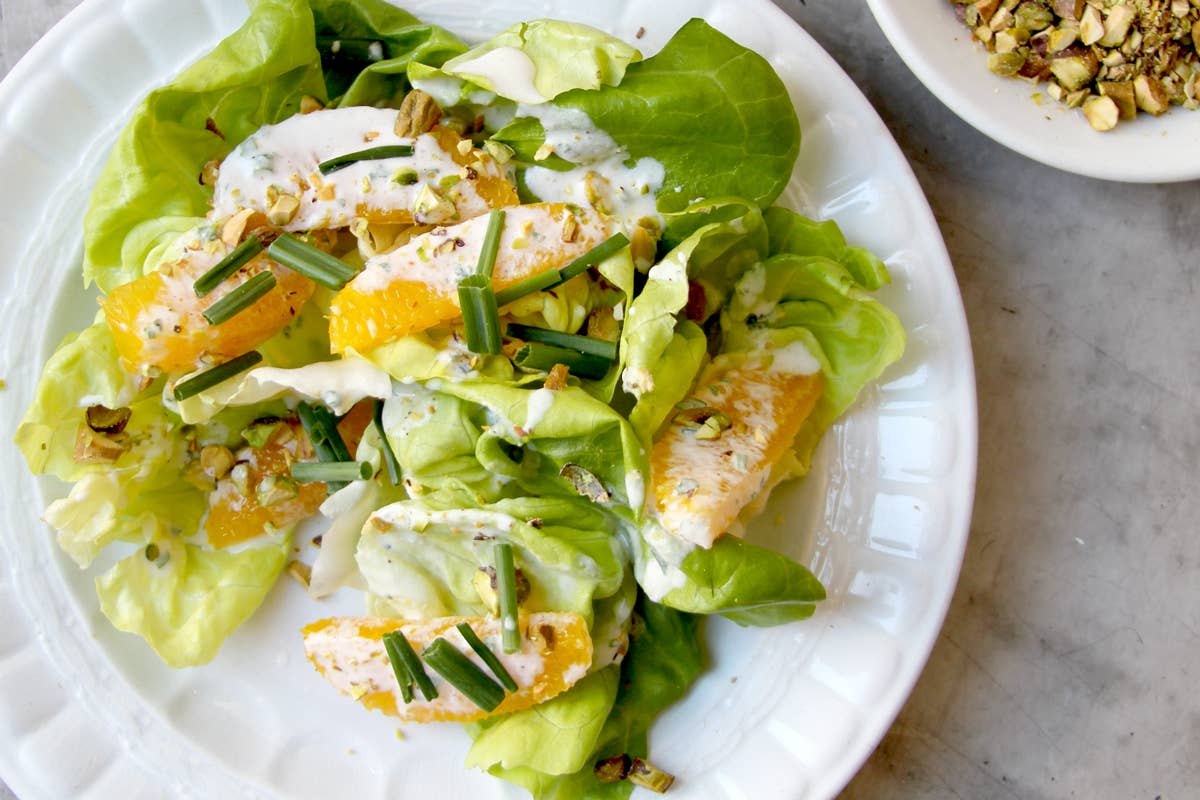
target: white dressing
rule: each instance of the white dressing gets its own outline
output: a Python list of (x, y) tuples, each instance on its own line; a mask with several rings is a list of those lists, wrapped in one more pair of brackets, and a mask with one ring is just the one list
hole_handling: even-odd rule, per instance
[(528, 55), (518, 48), (506, 46), (493, 49), (475, 58), (454, 64), (454, 72), (465, 76), (473, 82), (490, 89), (497, 94), (521, 103), (540, 104), (548, 100), (534, 85), (537, 67)]

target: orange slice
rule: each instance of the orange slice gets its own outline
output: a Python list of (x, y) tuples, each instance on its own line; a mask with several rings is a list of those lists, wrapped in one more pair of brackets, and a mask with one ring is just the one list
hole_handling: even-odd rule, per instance
[[(178, 261), (121, 286), (101, 300), (101, 306), (126, 370), (137, 373), (144, 367), (155, 367), (166, 372), (192, 371), (204, 361), (221, 362), (250, 351), (282, 330), (296, 315), (315, 290), (313, 282), (260, 254), (202, 299), (197, 297), (192, 284), (233, 249), (218, 239), (203, 246), (187, 250)], [(275, 275), (277, 286), (245, 310), (219, 325), (211, 326), (202, 315), (205, 309), (253, 276), (268, 269)]]
[(707, 549), (723, 533), (739, 533), (735, 521), (740, 512), (770, 486), (772, 468), (785, 456), (824, 387), (821, 373), (799, 374), (771, 366), (769, 356), (739, 363), (718, 359), (708, 366), (698, 379), (693, 395), (697, 408), (681, 410), (653, 446), (651, 457), (652, 490), (657, 518), (666, 531)]
[[(397, 110), (356, 106), (295, 115), (279, 123), (263, 127), (239, 144), (220, 165), (214, 196), (214, 215), (228, 218), (244, 208), (271, 215), (285, 231), (345, 228), (362, 219), (370, 223), (451, 223), (481, 215), (491, 208), (518, 204), (517, 189), (494, 159), (447, 127), (440, 127), (414, 138), (396, 136)], [(318, 166), (324, 161), (372, 150), (376, 152), (323, 175)], [(387, 155), (377, 147), (412, 147), (411, 155)]]
[[(370, 258), (365, 267), (331, 302), (330, 337), (332, 350), (340, 354), (351, 348), (363, 353), (392, 340), (461, 318), (456, 284), (464, 276), (475, 272), (488, 222), (484, 216), (454, 226), (438, 228), (418, 236), (393, 251)], [(499, 290), (531, 276), (564, 266), (608, 238), (606, 223), (594, 212), (557, 203), (541, 203), (508, 208), (493, 274), (493, 286)]]
[(294, 484), (295, 494), (275, 501), (264, 505), (259, 502), (259, 488), (267, 477), (290, 481), (290, 467), (294, 461), (312, 457), (311, 448), (299, 423), (290, 422), (284, 424), (261, 450), (243, 446), (234, 456), (246, 466), (247, 475), (240, 488), (232, 472), (219, 480), (209, 499), (209, 511), (204, 523), (204, 529), (210, 544), (219, 549), (245, 541), (267, 533), (269, 527), (278, 530), (292, 526), (315, 513), (328, 494), (325, 483)]
[[(502, 651), (500, 622), (497, 618), (445, 617), (418, 622), (381, 618), (332, 618), (315, 622), (302, 629), (306, 654), (321, 675), (340, 692), (368, 707), (405, 720), (418, 722), (449, 721), (468, 722), (525, 709), (561, 694), (586, 675), (592, 660), (593, 648), (585, 620), (577, 614), (541, 612), (521, 616), (521, 650), (510, 655)], [(500, 660), (518, 686), (491, 714), (482, 710), (430, 668), (425, 669), (438, 691), (438, 697), (430, 701), (416, 691), (414, 700), (405, 705), (381, 639), (384, 634), (400, 629), (418, 654), (438, 637), (445, 638), (490, 676), (490, 671), (468, 646), (454, 627), (465, 621)]]

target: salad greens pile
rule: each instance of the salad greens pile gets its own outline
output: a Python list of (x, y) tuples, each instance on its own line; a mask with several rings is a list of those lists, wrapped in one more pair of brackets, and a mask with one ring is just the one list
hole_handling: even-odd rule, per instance
[[(446, 118), (492, 151), (507, 153), (524, 203), (537, 200), (527, 169), (575, 170), (563, 149), (547, 154), (546, 108), (585, 116), (612, 139), (625, 163), (654, 158), (663, 167), (657, 242), (648, 258), (622, 250), (584, 280), (515, 303), (513, 319), (574, 334), (598, 311), (621, 307), (618, 359), (604, 378), (569, 381), (547, 409), (532, 407), (546, 375), (518, 370), (505, 355), (462, 358), (450, 327), (407, 336), (360, 356), (392, 380), (357, 395), (383, 401), (380, 426), (367, 426), (357, 455), (381, 473), (337, 492), (322, 507), (326, 527), (309, 586), (316, 596), (345, 587), (365, 588), (370, 613), (412, 619), (488, 613), (472, 582), (480, 565), (479, 544), (446, 519), (503, 529), (532, 588), (529, 608), (580, 613), (590, 624), (598, 661), (571, 690), (528, 710), (473, 723), (467, 763), (525, 787), (538, 799), (627, 797), (629, 781), (603, 782), (593, 765), (618, 754), (645, 757), (650, 722), (683, 694), (702, 669), (701, 615), (720, 614), (742, 625), (774, 625), (809, 617), (825, 590), (804, 565), (733, 535), (721, 536), (710, 549), (684, 546), (655, 526), (647, 509), (652, 444), (709, 360), (801, 342), (819, 363), (825, 387), (777, 477), (804, 475), (820, 437), (900, 352), (905, 338), (896, 317), (870, 295), (889, 280), (880, 259), (846, 242), (837, 227), (773, 205), (791, 177), (801, 135), (786, 88), (765, 60), (699, 20), (691, 20), (653, 57), (586, 26), (546, 20), (519, 23), (477, 49), (381, 0), (251, 0), (249, 20), (213, 51), (144, 101), (121, 134), (98, 180), (85, 221), (84, 278), (106, 292), (157, 269), (179, 235), (204, 222), (213, 194), (197, 173), (260, 128), (297, 114), (306, 95), (331, 108), (365, 105), (396, 108), (415, 85), (436, 97)], [(221, 387), (179, 405), (170, 396), (172, 376), (127, 370), (104, 317), (61, 343), (15, 436), (32, 470), (74, 485), (45, 512), (63, 550), (83, 568), (111, 546), (126, 554), (95, 580), (102, 610), (117, 628), (139, 635), (172, 667), (204, 664), (260, 604), (287, 564), (292, 530), (271, 528), (237, 547), (215, 548), (202, 533), (211, 490), (193, 480), (196, 454), (205, 445), (252, 448), (256, 420), (294, 417), (298, 400), (323, 401), (310, 370), (332, 360), (324, 321), (330, 294), (320, 289), (295, 320), (258, 350), (287, 380), (251, 404), (235, 404)], [(90, 408), (129, 409), (118, 455), (109, 459), (78, 458)], [(522, 50), (536, 67), (533, 98), (478, 68), (480, 57), (500, 47)], [(376, 531), (363, 523), (385, 505), (410, 528)], [(404, 481), (391, 486), (382, 459), (390, 446)], [(648, 578), (666, 563), (676, 572), (671, 582)], [(579, 474), (600, 483), (602, 493), (581, 490)]]

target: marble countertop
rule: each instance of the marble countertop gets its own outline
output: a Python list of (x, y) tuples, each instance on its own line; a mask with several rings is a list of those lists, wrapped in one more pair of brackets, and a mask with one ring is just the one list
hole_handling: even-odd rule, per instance
[[(1200, 786), (1200, 703), (1195, 692), (1200, 638), (1200, 417), (1200, 185), (1130, 186), (1075, 177), (1027, 160), (990, 141), (954, 116), (922, 87), (892, 51), (861, 0), (778, 0), (844, 67), (878, 110), (910, 160), (934, 210), (954, 261), (971, 328), (980, 402), (980, 461), (975, 513), (962, 576), (942, 633), (915, 691), (880, 746), (842, 795), (850, 800), (1117, 797), (1150, 799), (1194, 797)], [(0, 61), (6, 69), (77, 0), (1, 0)], [(0, 800), (13, 800), (1, 783)]]

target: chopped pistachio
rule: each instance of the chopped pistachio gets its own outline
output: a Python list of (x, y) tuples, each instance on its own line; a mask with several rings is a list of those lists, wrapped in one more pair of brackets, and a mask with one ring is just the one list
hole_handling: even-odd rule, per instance
[(715, 440), (719, 438), (723, 432), (732, 426), (732, 422), (729, 417), (719, 411), (707, 418), (696, 431), (695, 436), (696, 440)]
[(1157, 116), (1167, 111), (1169, 107), (1169, 100), (1159, 81), (1149, 75), (1139, 75), (1133, 83), (1136, 105), (1142, 110)]
[(548, 159), (555, 151), (554, 146), (548, 142), (543, 142), (536, 151), (534, 155), (534, 161), (542, 161)]
[(392, 177), (393, 182), (400, 185), (413, 185), (419, 182), (419, 174), (416, 169), (409, 167), (404, 167), (397, 170)]
[(512, 148), (503, 143), (489, 139), (484, 142), (483, 149), (500, 165), (506, 164), (512, 159), (515, 154)]
[(675, 781), (674, 777), (640, 758), (634, 757), (628, 773), (628, 779), (635, 784), (656, 793), (664, 793), (668, 791)]
[(126, 407), (111, 409), (105, 406), (97, 404), (87, 408), (85, 416), (88, 427), (97, 433), (112, 434), (119, 434), (124, 430), (131, 416), (131, 410)]
[(1079, 47), (1072, 47), (1055, 56), (1050, 62), (1050, 71), (1064, 88), (1071, 91), (1084, 87), (1096, 76), (1099, 66), (1097, 58), (1090, 49)]
[(999, 7), (1000, 3), (999, 0), (978, 0), (973, 5), (981, 21), (985, 23), (989, 22)]
[(241, 496), (248, 497), (250, 493), (250, 470), (248, 462), (242, 461), (234, 465), (229, 473), (229, 478), (235, 488)]
[(1100, 96), (1090, 96), (1083, 104), (1083, 111), (1086, 118), (1093, 128), (1098, 131), (1106, 131), (1115, 127), (1120, 116), (1119, 108), (1112, 98)]
[(428, 184), (423, 183), (414, 202), (413, 211), (415, 219), (421, 224), (439, 224), (451, 221), (457, 217), (457, 209), (451, 201), (441, 195)]
[(1093, 6), (1089, 5), (1084, 11), (1080, 23), (1080, 31), (1079, 38), (1081, 43), (1087, 47), (1097, 43), (1104, 35), (1105, 30), (1104, 23), (1099, 11)]
[(1137, 113), (1137, 106), (1133, 81), (1123, 81), (1119, 82), (1105, 81), (1098, 84), (1102, 96), (1111, 98), (1118, 107), (1120, 118), (1125, 120), (1134, 119)]
[(1098, 41), (1100, 45), (1107, 47), (1117, 47), (1123, 42), (1137, 13), (1132, 6), (1122, 3), (1112, 7), (1105, 18), (1103, 26), (1103, 37)]
[(287, 427), (287, 423), (277, 418), (263, 418), (255, 421), (242, 430), (241, 434), (244, 440), (254, 449), (261, 449), (272, 443)]
[(1079, 30), (1072, 28), (1058, 28), (1050, 33), (1047, 40), (1047, 48), (1049, 53), (1057, 53), (1062, 51), (1074, 44), (1077, 40), (1079, 35)]
[(441, 118), (441, 110), (437, 103), (432, 96), (420, 90), (414, 89), (405, 96), (398, 112), (394, 127), (394, 133), (399, 137), (414, 138), (433, 129)]
[(611, 495), (596, 475), (578, 464), (568, 463), (559, 470), (559, 476), (565, 478), (572, 486), (577, 493), (597, 503), (605, 503), (610, 501)]
[(1030, 32), (1037, 32), (1051, 26), (1054, 21), (1054, 13), (1049, 9), (1027, 0), (1018, 7), (1014, 15), (1014, 23), (1017, 28)]
[(988, 58), (988, 69), (1000, 76), (1009, 77), (1016, 76), (1025, 62), (1025, 56), (1018, 51), (991, 53)]
[[(994, 40), (995, 56), (1015, 54), (1021, 43), (1017, 39), (1012, 31), (1002, 31), (995, 34)], [(1024, 64), (1025, 58), (1022, 54), (1019, 59), (989, 59), (989, 69), (1000, 74), (1011, 75)], [(1007, 69), (1009, 64), (1016, 64), (1016, 68), (1009, 72), (1000, 72), (993, 66), (993, 62)]]
[(85, 421), (78, 428), (74, 445), (73, 460), (77, 463), (111, 463), (117, 461), (121, 455), (128, 451), (130, 444), (125, 434), (111, 434), (94, 431)]
[(290, 194), (280, 193), (267, 212), (267, 216), (272, 225), (283, 226), (291, 222), (296, 215), (300, 206), (299, 198)]
[(293, 499), (297, 496), (299, 491), (297, 483), (290, 478), (277, 475), (268, 475), (261, 480), (256, 489), (256, 500), (260, 506), (268, 506)]
[[(477, 570), (472, 579), (472, 585), (480, 599), (493, 615), (499, 615), (499, 605), (498, 586), (495, 567), (491, 566), (484, 566)], [(516, 591), (518, 604), (522, 603), (527, 599), (531, 589), (530, 582), (519, 568), (515, 570), (516, 582)]]
[(1059, 16), (1065, 19), (1078, 20), (1083, 12), (1085, 4), (1084, 0), (1053, 0), (1052, 4), (1054, 12)]
[(226, 447), (218, 445), (209, 445), (202, 448), (200, 452), (200, 464), (205, 473), (215, 480), (225, 477), (236, 463), (236, 459), (231, 451)]

